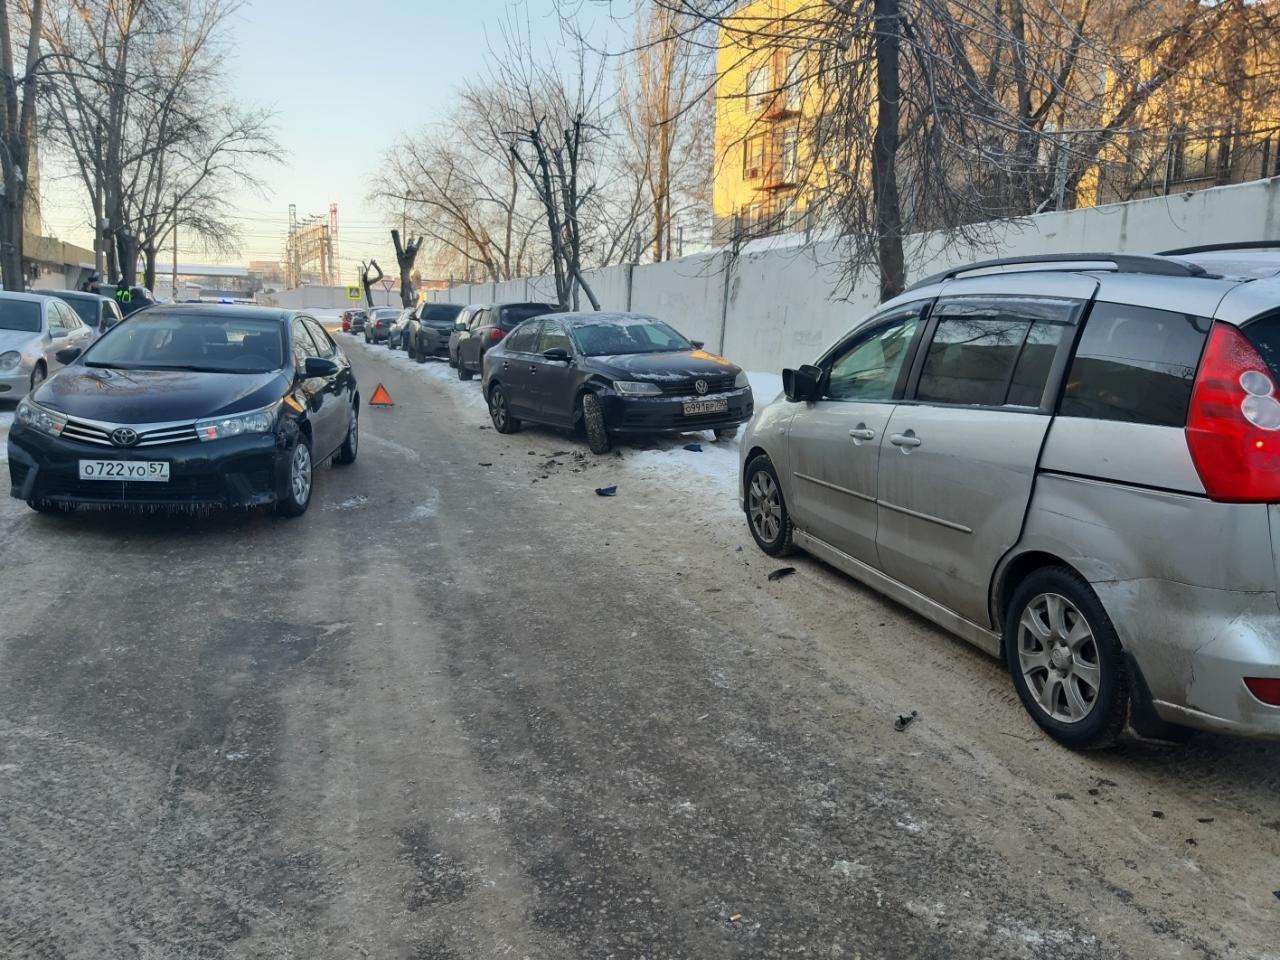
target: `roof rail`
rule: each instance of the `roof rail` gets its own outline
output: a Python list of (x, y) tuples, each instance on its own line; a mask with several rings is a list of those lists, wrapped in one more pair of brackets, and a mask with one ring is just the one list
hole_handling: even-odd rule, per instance
[(981, 261), (949, 269), (925, 278), (907, 288), (914, 289), (951, 279), (970, 272), (1008, 266), (1044, 264), (1050, 270), (1054, 264), (1061, 264), (1063, 269), (1097, 269), (1093, 268), (1080, 268), (1079, 264), (1087, 262), (1113, 265), (1114, 272), (1187, 277), (1197, 277), (1206, 275), (1207, 271), (1197, 265), (1166, 259), (1159, 255), (1093, 253), (1038, 254)]
[(1280, 240), (1257, 240), (1196, 245), (1160, 252), (1158, 256), (1182, 256), (1202, 253), (1258, 249), (1275, 249), (1280, 250)]

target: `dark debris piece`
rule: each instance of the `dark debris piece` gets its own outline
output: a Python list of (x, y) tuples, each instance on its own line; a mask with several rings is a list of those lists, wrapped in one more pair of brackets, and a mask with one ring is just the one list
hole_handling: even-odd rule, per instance
[(480, 462), (478, 465), (482, 467), (489, 467), (493, 466), (492, 462)]
[(702, 444), (695, 442), (689, 443), (683, 446), (683, 449), (690, 452), (702, 452)]
[(779, 581), (797, 572), (795, 567), (787, 566), (775, 570), (768, 575), (767, 579), (770, 581)]
[(905, 731), (918, 717), (918, 712), (914, 710), (908, 715), (899, 715), (895, 720), (893, 725), (895, 730), (899, 732)]
[(612, 497), (617, 495), (617, 484), (604, 487), (596, 488), (595, 492), (598, 496), (605, 497)]

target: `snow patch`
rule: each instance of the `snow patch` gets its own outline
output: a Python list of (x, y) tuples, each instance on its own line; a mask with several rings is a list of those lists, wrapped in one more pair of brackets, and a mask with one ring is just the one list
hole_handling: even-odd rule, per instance
[(355, 509), (363, 506), (369, 502), (369, 497), (365, 495), (356, 495), (338, 503), (333, 505), (328, 509), (343, 510)]
[(424, 502), (414, 507), (410, 514), (410, 519), (415, 520), (420, 520), (427, 519), (434, 516), (438, 513), (440, 501), (440, 496), (438, 490), (432, 489)]

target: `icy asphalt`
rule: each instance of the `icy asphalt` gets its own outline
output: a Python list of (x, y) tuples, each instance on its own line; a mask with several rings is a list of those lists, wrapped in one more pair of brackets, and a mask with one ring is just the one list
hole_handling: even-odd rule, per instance
[[(1043, 739), (1022, 712), (999, 665), (817, 563), (797, 558), (798, 575), (769, 583), (774, 563), (755, 551), (732, 501), (733, 450), (707, 443), (703, 461), (671, 441), (596, 459), (572, 436), (533, 428), (508, 439), (489, 430), (475, 385), (345, 338), (366, 393), (383, 381), (397, 406), (364, 412), (363, 448), (355, 467), (320, 471), (312, 511), (299, 522), (242, 514), (204, 518), (39, 517), (17, 501), (0, 501), (0, 958), (196, 958), (840, 958), (1259, 958), (1280, 956), (1280, 747), (1207, 736), (1176, 750), (1133, 743), (1107, 755), (1075, 756)], [(920, 719), (899, 733), (892, 719), (915, 708)], [(596, 498), (594, 487), (617, 483), (617, 498)]]

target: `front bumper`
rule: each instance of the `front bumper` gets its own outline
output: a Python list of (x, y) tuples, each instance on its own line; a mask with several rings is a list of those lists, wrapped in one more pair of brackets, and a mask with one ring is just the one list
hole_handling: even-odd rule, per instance
[(29, 391), (32, 368), (25, 363), (21, 363), (13, 370), (0, 373), (0, 400), (18, 400), (26, 396)]
[[(602, 398), (606, 423), (610, 432), (625, 433), (675, 433), (732, 428), (750, 420), (754, 411), (752, 390), (748, 387), (738, 390), (701, 396), (680, 396), (624, 397), (613, 393)], [(686, 401), (704, 401), (727, 399), (727, 410), (719, 413), (686, 415), (683, 408)]]
[[(272, 504), (285, 496), (289, 466), (288, 452), (282, 440), (271, 434), (248, 435), (209, 442), (198, 441), (138, 449), (111, 448), (53, 437), (15, 424), (9, 435), (8, 449), (11, 495), (17, 499), (74, 506), (175, 507), (204, 506), (248, 507)], [(166, 483), (89, 480), (79, 480), (79, 460), (167, 461), (170, 465), (170, 480)]]
[(449, 344), (450, 332), (435, 331), (428, 328), (421, 328), (419, 337), (419, 341), (424, 352), (435, 354), (447, 354), (449, 350)]
[(1163, 720), (1195, 728), (1252, 737), (1280, 739), (1280, 708), (1257, 700), (1244, 685), (1244, 677), (1280, 677), (1280, 610), (1275, 593), (1251, 593), (1197, 587), (1165, 580), (1096, 582), (1092, 584), (1128, 650), (1136, 660), (1151, 691), (1155, 711)]

